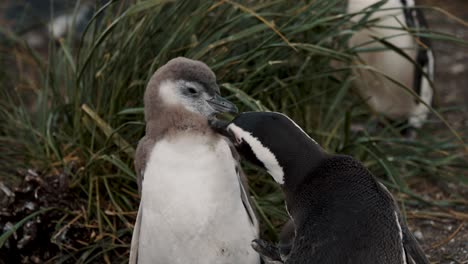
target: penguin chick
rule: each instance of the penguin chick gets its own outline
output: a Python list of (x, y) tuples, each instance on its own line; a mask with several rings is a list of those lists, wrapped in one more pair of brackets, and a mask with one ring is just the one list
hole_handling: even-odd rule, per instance
[(392, 264), (401, 263), (429, 263), (418, 244), (403, 221), (396, 203), (386, 188), (376, 180), (370, 172), (359, 162), (349, 156), (328, 154), (295, 123), (284, 114), (267, 112), (250, 112), (241, 114), (228, 124), (211, 123), (219, 131), (230, 138), (242, 156), (252, 163), (265, 169), (282, 188), (285, 195), (286, 206), (294, 226), (295, 237), (289, 253), (283, 260), (285, 264), (326, 263)]
[(141, 200), (133, 235), (130, 253), (130, 263), (169, 263), (173, 264), (200, 263), (212, 263), (216, 264), (237, 263), (258, 264), (260, 259), (257, 253), (250, 247), (250, 242), (258, 236), (258, 225), (250, 205), (246, 199), (247, 195), (239, 175), (239, 169), (230, 147), (230, 142), (212, 130), (208, 125), (207, 118), (212, 117), (217, 113), (238, 111), (235, 105), (221, 97), (214, 73), (204, 63), (184, 58), (176, 58), (159, 68), (148, 83), (144, 97), (146, 128), (146, 134), (138, 144), (135, 161)]
[[(414, 0), (388, 0), (380, 5), (377, 11), (371, 14), (368, 20), (377, 20), (367, 28), (358, 30), (350, 40), (350, 46), (368, 49), (374, 49), (374, 51), (359, 53), (359, 57), (365, 65), (371, 66), (392, 79), (390, 80), (381, 74), (364, 69), (357, 69), (355, 72), (358, 77), (355, 82), (355, 86), (363, 98), (373, 110), (396, 122), (404, 121), (412, 128), (420, 128), (427, 119), (430, 109), (420, 101), (394, 81), (398, 82), (411, 89), (426, 104), (431, 106), (434, 92), (431, 83), (434, 79), (434, 58), (430, 42), (427, 38), (422, 37), (418, 38), (408, 33), (402, 28), (412, 28), (418, 33), (428, 27), (421, 9), (414, 8)], [(381, 0), (348, 0), (347, 14), (351, 14), (365, 11), (369, 7), (376, 4)], [(373, 38), (384, 39), (388, 44), (403, 50), (408, 59), (391, 49), (382, 50), (386, 46)], [(351, 21), (358, 23), (367, 14), (363, 13), (352, 17)], [(411, 62), (409, 58), (416, 63)]]

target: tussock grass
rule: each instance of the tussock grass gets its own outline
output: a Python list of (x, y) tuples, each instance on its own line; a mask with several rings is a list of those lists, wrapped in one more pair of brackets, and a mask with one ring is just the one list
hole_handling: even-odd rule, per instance
[[(10, 177), (17, 168), (35, 168), (47, 173), (66, 172), (71, 178), (71, 186), (76, 194), (87, 202), (79, 209), (67, 211), (56, 225), (55, 239), (70, 223), (89, 229), (92, 235), (78, 247), (69, 247), (65, 241), (54, 240), (64, 253), (53, 259), (80, 263), (105, 262), (112, 260), (126, 261), (132, 229), (139, 201), (133, 168), (134, 148), (144, 132), (142, 100), (146, 83), (155, 70), (173, 57), (184, 56), (206, 62), (216, 73), (224, 95), (235, 102), (242, 111), (265, 110), (284, 112), (295, 120), (329, 152), (350, 154), (360, 160), (392, 189), (402, 193), (401, 198), (406, 202), (441, 206), (451, 205), (454, 201), (431, 201), (412, 192), (406, 184), (409, 178), (431, 175), (441, 181), (467, 182), (458, 172), (467, 169), (462, 140), (449, 131), (437, 136), (428, 131), (421, 131), (417, 140), (409, 141), (401, 137), (396, 129), (386, 126), (373, 132), (353, 133), (350, 124), (359, 122), (370, 128), (375, 122), (364, 101), (354, 94), (351, 83), (352, 79), (351, 69), (358, 66), (350, 64), (357, 54), (366, 50), (347, 47), (346, 42), (354, 31), (373, 22), (365, 19), (354, 25), (349, 24), (350, 15), (343, 15), (342, 0), (296, 1), (294, 5), (287, 1), (178, 1), (150, 0), (136, 2), (112, 1), (99, 7), (78, 44), (71, 38), (61, 39), (57, 45), (50, 44), (49, 57), (44, 59), (23, 45), (16, 48), (29, 55), (20, 61), (28, 61), (36, 81), (27, 80), (29, 75), (9, 76), (1, 75), (2, 80), (12, 78), (12, 83), (24, 84), (35, 95), (34, 105), (26, 104), (15, 90), (2, 88), (0, 99), (0, 176)], [(278, 229), (286, 219), (280, 190), (267, 175), (246, 166), (250, 176), (252, 191), (267, 236), (274, 238)], [(433, 38), (464, 43), (450, 36), (428, 32), (416, 33)], [(375, 12), (376, 6), (365, 12)]]

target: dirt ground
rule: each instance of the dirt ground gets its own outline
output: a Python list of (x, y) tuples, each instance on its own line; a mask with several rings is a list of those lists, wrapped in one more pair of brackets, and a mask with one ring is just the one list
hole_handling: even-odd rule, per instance
[[(468, 123), (468, 47), (440, 41), (433, 41), (433, 46), (436, 58), (436, 72), (435, 79), (438, 106), (444, 108), (459, 106), (461, 110), (450, 112), (444, 115), (454, 127), (461, 131), (467, 131)], [(408, 221), (411, 229), (421, 244), (432, 263), (456, 264), (461, 263), (468, 263), (468, 223), (458, 220), (454, 220), (452, 216), (443, 217), (437, 216), (427, 211), (441, 211), (434, 208), (423, 208), (408, 216)], [(452, 193), (457, 193), (466, 198), (464, 204), (452, 209), (465, 214), (461, 219), (466, 219), (468, 208), (465, 203), (468, 196), (468, 186), (460, 184), (459, 186), (448, 184), (442, 188), (434, 185), (427, 181), (423, 183), (419, 182), (410, 188), (420, 190), (421, 195), (437, 199), (450, 197)], [(468, 41), (468, 27), (435, 11), (425, 11), (426, 18), (432, 30), (452, 34)], [(468, 23), (468, 0), (418, 0), (417, 4), (440, 7)]]
[[(437, 100), (439, 105), (443, 107), (448, 107), (456, 105), (464, 105), (464, 111), (447, 116), (451, 124), (461, 128), (466, 128), (468, 124), (468, 47), (446, 42), (438, 41), (433, 41), (433, 47), (435, 51), (436, 61), (436, 76)], [(468, 0), (419, 0), (418, 3), (430, 6), (437, 6), (446, 10), (464, 21), (465, 26), (453, 19), (447, 19), (447, 17), (439, 12), (429, 10), (425, 12), (430, 28), (436, 31), (451, 34), (468, 41)]]

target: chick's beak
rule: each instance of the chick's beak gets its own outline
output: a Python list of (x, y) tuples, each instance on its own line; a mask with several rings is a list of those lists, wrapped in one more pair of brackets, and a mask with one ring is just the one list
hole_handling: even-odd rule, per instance
[(206, 100), (209, 104), (216, 112), (221, 113), (232, 113), (234, 114), (238, 112), (236, 105), (224, 98), (217, 94), (211, 98)]

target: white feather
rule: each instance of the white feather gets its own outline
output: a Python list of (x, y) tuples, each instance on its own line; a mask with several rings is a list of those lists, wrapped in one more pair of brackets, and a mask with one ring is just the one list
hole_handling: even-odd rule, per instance
[(173, 81), (167, 80), (162, 82), (161, 81), (160, 87), (159, 94), (163, 102), (168, 105), (177, 105), (181, 104), (179, 95), (176, 91), (176, 85)]
[(255, 137), (250, 133), (244, 130), (233, 123), (232, 123), (226, 128), (233, 133), (238, 140), (244, 140), (248, 144), (249, 144), (252, 150), (256, 156), (258, 160), (260, 160), (264, 165), (269, 174), (274, 178), (277, 183), (282, 184), (284, 183), (284, 172), (278, 161), (275, 156), (267, 147), (263, 146), (261, 142)]
[(138, 255), (139, 263), (169, 263), (173, 264), (200, 263), (208, 263), (219, 264), (236, 263), (259, 264), (259, 256), (250, 246), (251, 241), (257, 237), (258, 230), (250, 222), (248, 216), (240, 198), (241, 192), (234, 161), (227, 142), (219, 138), (191, 134), (180, 134), (158, 142), (155, 146), (151, 154), (145, 170), (145, 181), (142, 191), (142, 216)]
[(401, 246), (402, 254), (403, 264), (407, 264), (406, 254), (403, 243), (403, 235), (401, 226), (399, 220), (398, 214), (395, 210), (394, 215), (395, 213), (396, 222), (399, 232)]

